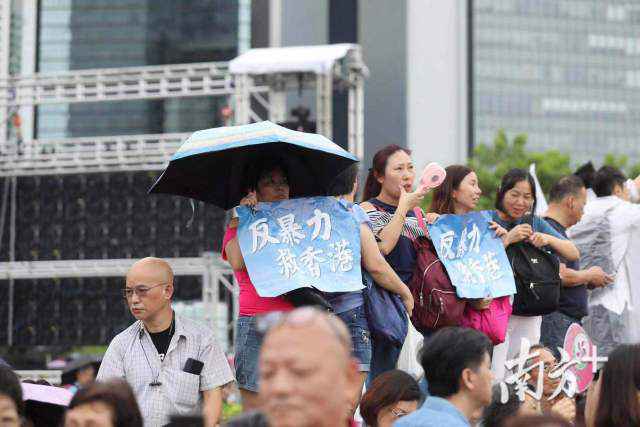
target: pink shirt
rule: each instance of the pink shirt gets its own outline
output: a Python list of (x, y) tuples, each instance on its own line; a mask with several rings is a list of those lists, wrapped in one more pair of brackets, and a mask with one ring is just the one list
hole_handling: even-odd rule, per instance
[[(291, 311), (294, 307), (281, 297), (263, 297), (259, 296), (250, 278), (246, 268), (239, 270), (234, 270), (234, 274), (240, 288), (239, 299), (239, 316), (253, 316), (274, 311)], [(228, 242), (237, 236), (237, 227), (231, 228), (227, 227), (223, 240), (222, 251), (222, 259), (227, 260), (225, 249)]]

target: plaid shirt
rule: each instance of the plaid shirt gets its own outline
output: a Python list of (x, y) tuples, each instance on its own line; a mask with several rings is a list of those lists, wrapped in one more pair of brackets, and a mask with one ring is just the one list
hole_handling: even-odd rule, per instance
[[(166, 354), (162, 363), (150, 336), (139, 320), (112, 339), (103, 359), (97, 377), (98, 382), (116, 378), (126, 380), (133, 390), (139, 405), (147, 427), (163, 426), (169, 422), (169, 415), (177, 413), (184, 414), (201, 411), (201, 392), (222, 386), (234, 380), (232, 372), (224, 353), (216, 341), (212, 331), (200, 324), (176, 314), (175, 319), (175, 331)], [(189, 357), (205, 363), (199, 376), (184, 372), (183, 368)], [(150, 386), (157, 380), (162, 385)]]

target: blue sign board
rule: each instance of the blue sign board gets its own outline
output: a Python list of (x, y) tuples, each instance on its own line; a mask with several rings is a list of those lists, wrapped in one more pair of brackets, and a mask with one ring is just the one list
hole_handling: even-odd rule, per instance
[(514, 276), (501, 239), (495, 236), (495, 231), (491, 229), (488, 222), (492, 221), (490, 211), (482, 211), (461, 215), (443, 215), (432, 225), (428, 226), (429, 232), (439, 257), (446, 269), (459, 297), (472, 298), (499, 297), (516, 293)]
[(363, 288), (360, 265), (361, 261), (359, 224), (345, 204), (332, 197), (315, 197), (286, 200), (272, 203), (259, 203), (255, 208), (241, 207), (237, 209), (239, 220), (238, 236), (240, 246), (249, 275), (259, 295), (265, 297), (273, 297), (303, 287), (313, 287), (326, 292), (344, 292), (357, 291)]

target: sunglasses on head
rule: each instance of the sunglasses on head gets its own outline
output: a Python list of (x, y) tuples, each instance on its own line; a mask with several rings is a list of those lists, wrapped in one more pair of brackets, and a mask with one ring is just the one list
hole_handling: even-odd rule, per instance
[(264, 336), (270, 330), (277, 326), (285, 325), (295, 327), (304, 327), (314, 322), (319, 318), (328, 324), (331, 330), (342, 344), (344, 344), (347, 348), (351, 348), (351, 344), (349, 341), (349, 337), (345, 337), (341, 331), (337, 328), (335, 324), (322, 315), (331, 316), (325, 312), (313, 307), (301, 307), (289, 312), (271, 312), (265, 315), (257, 316), (256, 321), (256, 327), (259, 333)]

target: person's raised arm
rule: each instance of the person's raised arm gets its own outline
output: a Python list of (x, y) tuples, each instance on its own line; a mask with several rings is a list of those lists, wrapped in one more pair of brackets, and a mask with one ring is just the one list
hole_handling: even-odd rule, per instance
[(412, 311), (414, 303), (412, 294), (408, 287), (399, 277), (381, 254), (373, 234), (366, 224), (360, 224), (360, 234), (362, 259), (365, 270), (371, 275), (376, 283), (386, 289), (400, 296), (410, 315)]
[[(246, 267), (244, 261), (240, 248), (237, 236), (237, 228), (240, 220), (236, 217), (231, 219), (229, 224), (227, 233), (228, 233), (234, 237), (225, 236), (225, 240), (223, 243), (223, 251), (226, 258), (234, 271), (242, 270)], [(240, 206), (255, 207), (258, 202), (257, 199), (256, 192), (249, 192), (240, 202)]]
[[(401, 194), (396, 211), (393, 215), (391, 221), (382, 228), (376, 233), (379, 239), (378, 246), (383, 255), (387, 255), (392, 252), (397, 244), (400, 237), (407, 213), (420, 204), (424, 197), (425, 192), (420, 189), (410, 193), (406, 192), (403, 187), (400, 187)], [(374, 209), (370, 203), (365, 202), (361, 204), (364, 210), (369, 212)]]
[(570, 261), (574, 261), (579, 260), (580, 254), (577, 248), (573, 242), (569, 240), (556, 237), (549, 234), (539, 232), (535, 232), (529, 239), (532, 244), (540, 248), (545, 246), (549, 246), (560, 256)]
[(229, 224), (227, 234), (233, 237), (223, 243), (223, 251), (226, 258), (233, 270), (237, 271), (245, 269), (244, 259), (240, 249), (237, 233), (238, 219), (234, 217)]

